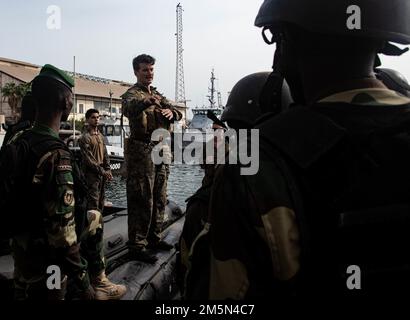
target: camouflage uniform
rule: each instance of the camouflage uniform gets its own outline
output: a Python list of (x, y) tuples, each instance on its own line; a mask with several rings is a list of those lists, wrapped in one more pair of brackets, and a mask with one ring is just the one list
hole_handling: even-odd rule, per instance
[[(129, 119), (131, 135), (127, 142), (126, 152), (127, 176), (128, 233), (130, 244), (140, 248), (145, 247), (149, 242), (153, 244), (159, 241), (161, 237), (163, 217), (166, 204), (166, 198), (167, 182), (169, 174), (169, 164), (154, 165), (151, 157), (151, 152), (155, 144), (151, 140), (151, 135), (154, 130), (161, 128), (170, 130), (171, 122), (162, 115), (161, 109), (170, 109), (173, 113), (174, 117), (173, 121), (178, 121), (182, 118), (182, 114), (174, 108), (172, 104), (153, 87), (151, 87), (151, 93), (143, 86), (137, 83), (122, 96), (123, 100), (122, 105), (124, 115)], [(146, 105), (143, 100), (153, 96), (160, 100), (161, 107), (153, 105)]]
[[(217, 163), (218, 148), (225, 147), (225, 156), (227, 156), (229, 151), (229, 143), (222, 144), (224, 140), (219, 138), (216, 141), (215, 138), (203, 144), (205, 150), (207, 144), (213, 144), (214, 150), (213, 163), (207, 163), (212, 159), (204, 153), (203, 158), (204, 163), (200, 166), (204, 171), (204, 177), (201, 186), (187, 201), (185, 220), (180, 239), (180, 259), (178, 262), (178, 279), (180, 283), (181, 292), (187, 297), (191, 297), (195, 295), (198, 299), (207, 297), (205, 296), (196, 296), (196, 286), (191, 286), (192, 282), (189, 278), (193, 277), (191, 270), (193, 268), (195, 273), (197, 268), (191, 265), (191, 261), (195, 260), (195, 263), (207, 265), (207, 261), (191, 257), (191, 249), (197, 238), (200, 238), (202, 233), (207, 231), (210, 225), (208, 216), (209, 212), (209, 203), (214, 179), (216, 172), (221, 165)], [(206, 276), (202, 275), (201, 278), (205, 280)], [(202, 269), (197, 272), (202, 272)]]
[[(55, 265), (60, 267), (62, 274), (62, 281), (66, 275), (70, 279), (82, 282), (84, 286), (88, 286), (88, 276), (86, 272), (86, 263), (80, 256), (79, 242), (76, 232), (76, 225), (74, 213), (74, 207), (75, 203), (74, 196), (73, 179), (70, 153), (62, 148), (48, 153), (41, 158), (33, 177), (30, 192), (28, 205), (36, 216), (30, 218), (30, 226), (26, 226), (23, 219), (22, 224), (22, 230), (28, 230), (15, 235), (12, 240), (12, 252), (14, 260), (15, 299), (46, 299), (56, 292), (46, 289), (46, 280), (48, 276), (46, 272), (48, 266)], [(49, 135), (58, 140), (58, 135), (48, 127), (40, 125), (35, 125), (29, 134), (34, 135)]]
[[(191, 256), (209, 259), (209, 267), (206, 272), (197, 272), (189, 279), (191, 287), (195, 287), (197, 292), (187, 298), (233, 299), (264, 298), (289, 293), (294, 294), (296, 281), (301, 274), (302, 253), (300, 221), (298, 221), (298, 206), (294, 200), (294, 186), (290, 184), (280, 162), (278, 153), (272, 158), (273, 148), (267, 137), (272, 134), (271, 129), (277, 127), (275, 138), (296, 141), (305, 141), (306, 134), (314, 128), (319, 130), (305, 119), (306, 125), (297, 132), (291, 127), (286, 128), (280, 127), (281, 115), (260, 125), (260, 162), (258, 174), (249, 176), (240, 175), (240, 165), (224, 165), (216, 173), (209, 206), (211, 228), (207, 230), (205, 237), (209, 237), (209, 252), (194, 244)], [(405, 120), (409, 121), (410, 99), (384, 88), (373, 88), (349, 91), (333, 95), (316, 103), (310, 112), (322, 113), (351, 133), (371, 132), (375, 129)], [(322, 255), (315, 273), (318, 287), (320, 282), (331, 261), (329, 256), (334, 248), (328, 248), (322, 239), (331, 239), (332, 235), (326, 228), (321, 228), (319, 240), (326, 249)], [(336, 153), (327, 173), (341, 183), (337, 188), (343, 188), (345, 173), (335, 170), (337, 161), (340, 155)], [(309, 207), (313, 217), (329, 216), (329, 211), (322, 212), (325, 201), (321, 198)], [(383, 193), (394, 185), (387, 183), (386, 187), (379, 182), (375, 188), (381, 187), (379, 198), (383, 198)], [(311, 153), (308, 158), (312, 160), (315, 152), (308, 146)], [(310, 293), (316, 289), (314, 284), (308, 288)], [(316, 165), (321, 168), (328, 158)], [(198, 264), (191, 264), (198, 269), (202, 267)], [(329, 179), (325, 175), (319, 179)], [(325, 190), (330, 185), (324, 184)], [(323, 152), (322, 147), (317, 152)], [(368, 200), (374, 202), (374, 197)], [(303, 160), (299, 154), (299, 160)]]
[[(195, 290), (195, 287), (191, 286), (192, 282), (189, 278), (187, 279), (187, 275), (191, 273), (192, 268), (196, 269), (196, 266), (192, 266), (190, 262), (194, 260), (191, 255), (191, 249), (195, 240), (202, 231), (208, 228), (208, 214), (209, 204), (215, 169), (215, 165), (208, 164), (204, 165), (205, 173), (201, 187), (190, 197), (186, 200), (187, 202), (185, 221), (179, 242), (180, 246), (180, 253), (178, 259), (177, 277), (182, 295), (189, 297), (193, 296), (192, 290)], [(203, 263), (203, 259), (195, 260), (195, 263), (199, 264)], [(198, 286), (196, 282), (194, 286)]]
[(107, 151), (102, 134), (99, 132), (92, 134), (89, 132), (85, 132), (79, 140), (79, 144), (81, 152), (84, 174), (88, 185), (87, 206), (87, 210), (97, 210), (102, 213), (104, 208), (105, 190), (105, 180), (103, 176), (103, 173), (110, 170), (110, 164)]

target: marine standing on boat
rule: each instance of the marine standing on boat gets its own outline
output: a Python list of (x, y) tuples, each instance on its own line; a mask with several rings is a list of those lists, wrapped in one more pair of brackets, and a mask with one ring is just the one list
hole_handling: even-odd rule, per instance
[(98, 127), (100, 117), (98, 109), (89, 109), (86, 113), (87, 128), (80, 138), (79, 143), (82, 158), (83, 170), (88, 185), (87, 206), (87, 210), (97, 210), (102, 213), (104, 208), (105, 190), (105, 185), (106, 181), (111, 181), (113, 177), (110, 168), (110, 163), (109, 158), (102, 134), (99, 132)]
[(166, 203), (167, 182), (169, 174), (169, 164), (155, 165), (151, 158), (151, 153), (155, 144), (150, 138), (154, 130), (161, 128), (169, 130), (172, 122), (181, 120), (182, 114), (162, 95), (151, 85), (153, 81), (155, 59), (149, 55), (143, 54), (134, 58), (133, 63), (134, 74), (137, 78), (137, 83), (122, 96), (122, 107), (123, 113), (129, 120), (131, 134), (125, 149), (127, 164), (127, 194), (128, 216), (128, 232), (130, 249), (138, 259), (151, 263), (155, 263), (156, 257), (145, 252), (147, 246), (160, 249), (170, 250), (173, 246), (161, 240), (162, 226)]

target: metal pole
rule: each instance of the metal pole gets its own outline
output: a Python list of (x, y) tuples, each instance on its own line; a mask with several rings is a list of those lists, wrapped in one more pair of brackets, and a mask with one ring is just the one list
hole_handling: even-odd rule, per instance
[(3, 84), (2, 80), (3, 82), (3, 76), (1, 72), (0, 75), (0, 114), (2, 114), (3, 110), (3, 97), (2, 92)]
[(124, 144), (123, 141), (125, 138), (124, 134), (123, 119), (123, 114), (121, 113), (120, 121), (121, 131), (120, 142), (121, 148), (124, 148)]
[(75, 128), (76, 110), (77, 105), (76, 104), (76, 94), (75, 85), (76, 71), (75, 66), (76, 68), (76, 59), (74, 55), (74, 65), (73, 69), (74, 77), (74, 86), (73, 90), (74, 100), (73, 121), (73, 135), (74, 139), (73, 142), (73, 146), (76, 146), (76, 137), (75, 132), (76, 132)]
[(110, 98), (110, 118), (112, 118), (112, 99), (113, 91), (112, 93), (111, 88), (109, 92)]

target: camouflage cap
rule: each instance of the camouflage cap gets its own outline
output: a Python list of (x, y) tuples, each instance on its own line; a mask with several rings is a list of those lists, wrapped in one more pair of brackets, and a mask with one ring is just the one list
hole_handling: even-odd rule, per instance
[(43, 78), (41, 77), (53, 79), (61, 83), (71, 90), (74, 86), (74, 79), (65, 72), (50, 64), (45, 64), (42, 68), (39, 74), (36, 78)]

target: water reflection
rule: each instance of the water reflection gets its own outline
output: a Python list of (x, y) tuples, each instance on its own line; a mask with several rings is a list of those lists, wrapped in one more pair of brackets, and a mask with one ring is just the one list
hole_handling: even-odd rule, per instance
[[(168, 182), (168, 199), (175, 201), (184, 211), (186, 206), (185, 200), (189, 197), (200, 187), (204, 174), (203, 170), (197, 165), (178, 164), (170, 166), (170, 176)], [(126, 206), (126, 183), (125, 179), (115, 175), (113, 181), (107, 184), (106, 189), (106, 200), (111, 202), (116, 206)]]

